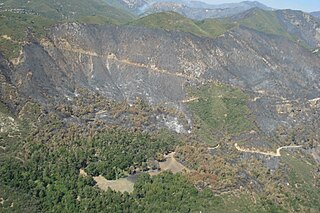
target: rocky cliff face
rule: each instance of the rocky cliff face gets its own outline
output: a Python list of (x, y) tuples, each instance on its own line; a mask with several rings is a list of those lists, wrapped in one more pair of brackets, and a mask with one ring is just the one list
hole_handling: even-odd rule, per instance
[(127, 26), (122, 27), (108, 26), (82, 25), (74, 23), (59, 25), (49, 30), (47, 38), (39, 42), (33, 42), (25, 45), (22, 62), (10, 69), (2, 67), (1, 71), (12, 83), (23, 96), (33, 98), (42, 103), (47, 103), (53, 101), (70, 100), (77, 96), (77, 88), (83, 87), (112, 99), (132, 103), (139, 96), (152, 105), (164, 105), (184, 113), (189, 114), (184, 104), (188, 96), (186, 87), (200, 85), (206, 82), (221, 82), (241, 89), (251, 96), (249, 105), (256, 116), (258, 125), (263, 132), (271, 133), (280, 125), (293, 126), (300, 122), (301, 118), (307, 121), (312, 110), (318, 109), (318, 102), (320, 86), (319, 78), (320, 62), (318, 57), (299, 45), (281, 37), (268, 35), (245, 28), (236, 29), (214, 39), (196, 37), (190, 34), (147, 29)]

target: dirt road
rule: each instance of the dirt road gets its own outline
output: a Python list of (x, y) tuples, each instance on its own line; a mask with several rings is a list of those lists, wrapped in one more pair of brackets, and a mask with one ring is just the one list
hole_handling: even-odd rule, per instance
[(253, 149), (253, 150), (248, 149), (239, 147), (239, 146), (236, 142), (235, 145), (234, 145), (237, 150), (243, 152), (252, 153), (256, 153), (269, 156), (280, 157), (281, 155), (280, 151), (283, 149), (297, 148), (301, 148), (302, 147), (301, 145), (283, 146), (277, 149), (276, 152), (265, 152)]

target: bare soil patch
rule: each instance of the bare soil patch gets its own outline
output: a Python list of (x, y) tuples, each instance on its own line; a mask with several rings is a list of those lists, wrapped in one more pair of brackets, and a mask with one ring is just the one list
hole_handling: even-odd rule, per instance
[(126, 178), (122, 178), (117, 180), (108, 180), (102, 176), (93, 177), (93, 178), (97, 183), (97, 185), (100, 189), (105, 191), (109, 189), (107, 188), (110, 188), (115, 191), (122, 192), (129, 192), (129, 193), (133, 192), (134, 187), (134, 183), (130, 181)]
[(160, 164), (161, 171), (170, 171), (175, 174), (176, 173), (181, 172), (185, 170), (185, 171), (189, 171), (190, 170), (176, 160), (174, 156), (175, 154), (175, 152), (172, 152), (165, 156), (166, 160), (166, 161), (158, 163)]
[(86, 172), (85, 173), (84, 169), (80, 169), (80, 173), (79, 171), (80, 176), (87, 177), (88, 176)]

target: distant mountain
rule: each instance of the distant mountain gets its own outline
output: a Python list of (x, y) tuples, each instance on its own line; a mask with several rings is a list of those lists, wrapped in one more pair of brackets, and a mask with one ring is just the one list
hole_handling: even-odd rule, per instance
[(320, 11), (316, 11), (318, 12), (313, 12), (310, 14), (316, 17), (320, 17)]
[(181, 3), (173, 2), (167, 1), (169, 2), (160, 2), (152, 4), (145, 12), (147, 14), (166, 11), (174, 11), (187, 17), (193, 19), (200, 20), (210, 18), (220, 18), (229, 17), (243, 12), (256, 7), (261, 9), (268, 10), (272, 9), (258, 2), (247, 2), (249, 1), (244, 2), (227, 4), (217, 5), (210, 5), (200, 2), (189, 2)]
[(118, 8), (135, 13), (136, 14), (140, 14), (144, 12), (147, 7), (156, 2), (159, 2), (159, 0), (121, 0), (105, 0), (108, 4), (114, 7)]
[(199, 1), (181, 0), (107, 0), (108, 4), (113, 6), (119, 8), (135, 13), (137, 15), (147, 15), (159, 12), (173, 11), (192, 19), (200, 20), (208, 18), (219, 18), (228, 17), (237, 14), (241, 13), (248, 10), (256, 7), (265, 10), (273, 10), (269, 7), (256, 1), (245, 1), (238, 3), (231, 3), (215, 5), (210, 4)]
[[(237, 3), (229, 3), (213, 5), (214, 4), (209, 4), (199, 1), (184, 1), (184, 4), (189, 7), (194, 8), (213, 9), (227, 9), (243, 7), (252, 8), (256, 7), (261, 9), (268, 10), (273, 9), (257, 1), (245, 1)], [(170, 2), (170, 0), (167, 0), (167, 2)]]

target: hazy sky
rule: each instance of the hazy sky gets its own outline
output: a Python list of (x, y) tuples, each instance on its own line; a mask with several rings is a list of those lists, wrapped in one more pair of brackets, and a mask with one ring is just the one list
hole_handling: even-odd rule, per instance
[[(316, 11), (320, 11), (320, 0), (257, 0), (260, 2), (264, 4), (273, 8), (280, 9), (295, 9), (302, 10), (307, 12)], [(201, 1), (207, 2), (213, 4), (229, 3), (234, 2), (240, 2), (245, 0), (203, 0)]]

